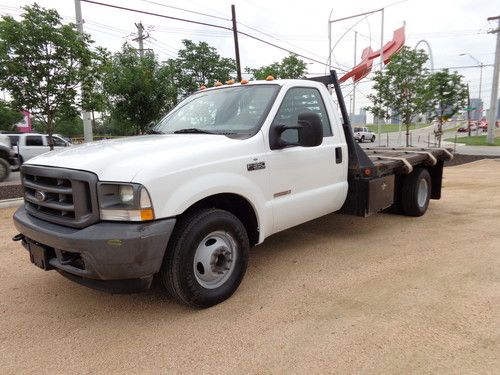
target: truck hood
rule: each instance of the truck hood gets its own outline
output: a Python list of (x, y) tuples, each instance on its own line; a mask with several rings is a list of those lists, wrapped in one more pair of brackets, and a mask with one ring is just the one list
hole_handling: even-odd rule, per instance
[[(186, 162), (193, 162), (193, 156), (197, 155), (197, 159), (202, 159), (211, 154), (221, 155), (225, 149), (236, 149), (241, 140), (229, 138), (223, 135), (193, 134), (170, 134), (166, 135), (154, 135), (140, 136), (88, 143), (56, 151), (46, 153), (29, 160), (26, 164), (31, 164), (89, 171), (97, 174), (100, 180), (113, 181), (132, 181), (135, 175), (144, 169), (154, 166), (158, 167), (168, 165), (173, 169), (182, 169), (186, 167)], [(207, 162), (206, 158), (203, 162)]]

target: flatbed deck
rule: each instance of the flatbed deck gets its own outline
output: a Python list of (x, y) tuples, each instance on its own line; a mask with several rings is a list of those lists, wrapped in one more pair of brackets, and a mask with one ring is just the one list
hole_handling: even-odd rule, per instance
[(412, 172), (414, 166), (419, 165), (433, 166), (440, 162), (450, 160), (454, 157), (449, 150), (444, 148), (417, 148), (413, 147), (401, 148), (375, 147), (369, 147), (363, 149), (375, 166), (379, 176), (391, 174), (408, 174)]

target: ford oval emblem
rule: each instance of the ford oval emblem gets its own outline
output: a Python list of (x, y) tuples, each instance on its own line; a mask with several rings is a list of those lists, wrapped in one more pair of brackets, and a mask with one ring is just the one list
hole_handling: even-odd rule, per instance
[(38, 201), (42, 202), (46, 200), (46, 194), (44, 192), (40, 191), (36, 191), (35, 193), (35, 197)]

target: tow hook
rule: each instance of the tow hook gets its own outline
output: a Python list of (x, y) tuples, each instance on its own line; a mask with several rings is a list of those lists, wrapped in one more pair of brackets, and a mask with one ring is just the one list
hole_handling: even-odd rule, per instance
[(20, 241), (24, 239), (26, 237), (21, 233), (19, 233), (15, 235), (12, 239), (14, 241)]

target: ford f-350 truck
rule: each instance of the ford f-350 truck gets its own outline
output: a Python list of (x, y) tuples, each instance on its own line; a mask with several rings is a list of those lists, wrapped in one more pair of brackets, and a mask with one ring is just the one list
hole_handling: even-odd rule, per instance
[[(445, 149), (389, 148), (370, 148), (365, 151), (355, 142), (336, 75), (333, 71), (331, 75), (308, 80), (269, 80), (228, 84), (196, 92), (180, 103), (155, 126), (150, 135), (92, 143), (42, 155), (28, 161), (21, 168), (25, 204), (14, 213), (14, 223), (19, 232), (13, 239), (22, 241), (33, 263), (44, 270), (54, 269), (70, 279), (88, 286), (113, 292), (139, 291), (150, 287), (154, 275), (158, 275), (167, 291), (180, 302), (195, 307), (206, 307), (222, 302), (233, 294), (242, 280), (247, 267), (249, 248), (260, 244), (272, 234), (333, 212), (366, 216), (389, 208), (411, 216), (421, 216), (426, 212), (430, 199), (440, 199), (443, 162), (453, 156)], [(332, 101), (332, 85), (336, 98)]]

